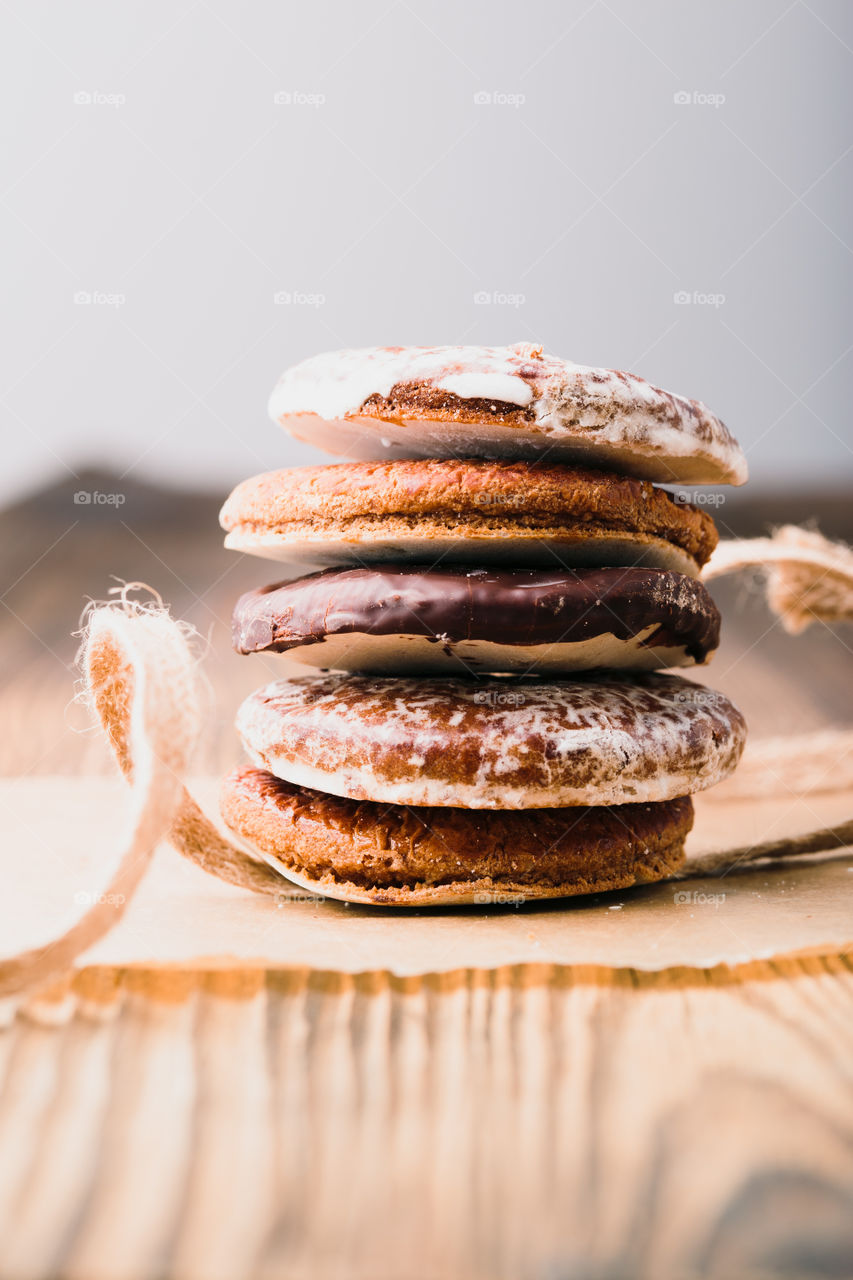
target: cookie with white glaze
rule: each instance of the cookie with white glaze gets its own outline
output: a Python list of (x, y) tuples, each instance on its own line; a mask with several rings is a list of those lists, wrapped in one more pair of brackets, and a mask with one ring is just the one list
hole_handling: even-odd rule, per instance
[(489, 809), (520, 809), (662, 801), (704, 790), (725, 778), (735, 768), (745, 743), (746, 725), (738, 709), (721, 694), (673, 675), (591, 676), (560, 681), (394, 677), (318, 673), (274, 682), (253, 692), (240, 706), (235, 724), (252, 763), (286, 781), (334, 795), (394, 804)]
[(629, 372), (584, 366), (543, 353), (541, 347), (523, 343), (505, 347), (390, 347), (344, 350), (314, 356), (284, 372), (268, 401), (271, 416), (294, 436), (331, 453), (350, 458), (473, 457), (542, 460), (600, 466), (662, 483), (741, 484), (747, 479), (747, 464), (742, 450), (724, 423), (699, 401), (668, 392)]

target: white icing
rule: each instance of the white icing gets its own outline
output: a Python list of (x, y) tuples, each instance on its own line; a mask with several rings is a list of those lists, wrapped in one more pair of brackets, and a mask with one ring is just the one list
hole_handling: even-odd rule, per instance
[[(457, 807), (476, 809), (522, 809), (653, 802), (671, 799), (700, 790), (717, 782), (725, 773), (708, 779), (695, 773), (677, 770), (632, 783), (630, 778), (583, 786), (564, 785), (512, 787), (502, 783), (498, 775), (477, 779), (475, 783), (453, 782), (424, 777), (393, 783), (358, 770), (345, 768), (333, 769), (319, 768), (275, 751), (255, 752), (247, 745), (247, 751), (254, 764), (295, 785), (345, 798), (368, 799), (375, 802), (420, 806)], [(587, 731), (582, 742), (578, 734), (577, 746), (596, 745), (595, 731)]]
[(436, 385), (441, 389), (456, 395), (463, 399), (487, 399), (515, 404), (524, 407), (530, 404), (533, 399), (533, 390), (529, 384), (517, 376), (508, 374), (473, 372), (456, 374), (440, 379)]
[[(703, 790), (730, 774), (739, 759), (746, 733), (741, 718), (723, 695), (674, 676), (594, 679), (556, 682), (451, 681), (398, 677), (367, 679), (358, 675), (317, 675), (275, 682), (248, 696), (237, 713), (237, 729), (253, 761), (291, 783), (346, 797), (401, 804), (510, 809), (665, 800)], [(401, 770), (402, 751), (438, 761), (448, 752), (447, 716), (460, 705), (468, 708), (465, 723), (454, 731), (461, 766), (456, 777), (446, 777), (442, 768)]]
[[(282, 375), (269, 401), (270, 415), (296, 436), (332, 453), (352, 457), (478, 456), (534, 459), (546, 449), (551, 462), (601, 463), (662, 483), (743, 483), (748, 476), (745, 457), (722, 423), (702, 404), (662, 390), (633, 375), (589, 367), (534, 353), (527, 347), (461, 347), (379, 348), (327, 353), (302, 362)], [(533, 409), (533, 422), (508, 425), (486, 418), (475, 424), (426, 421), (410, 418), (395, 421), (358, 416), (371, 395), (388, 396), (394, 384), (423, 380), (464, 399), (487, 399)]]
[[(355, 414), (372, 395), (387, 397), (396, 384), (428, 380), (463, 397), (495, 399), (525, 406), (532, 401), (533, 390), (517, 373), (526, 361), (508, 348), (459, 347), (353, 349), (322, 354), (304, 361), (285, 372), (275, 387), (269, 402), (269, 412), (276, 421), (298, 414), (316, 414), (329, 421)], [(454, 382), (464, 388), (457, 390)]]

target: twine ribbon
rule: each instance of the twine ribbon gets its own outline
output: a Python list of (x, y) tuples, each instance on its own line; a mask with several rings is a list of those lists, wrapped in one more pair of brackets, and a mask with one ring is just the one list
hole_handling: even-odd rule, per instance
[(199, 729), (200, 711), (196, 665), (188, 639), (188, 629), (174, 621), (158, 596), (155, 603), (140, 603), (129, 594), (144, 584), (127, 584), (118, 601), (93, 609), (85, 629), (80, 658), (85, 688), (122, 772), (131, 786), (130, 820), (110, 881), (97, 900), (61, 937), (0, 961), (0, 996), (8, 996), (49, 981), (68, 970), (76, 958), (114, 928), (124, 913), (150, 863), (157, 845), (164, 839), (207, 872), (235, 886), (277, 896), (287, 895), (287, 885), (280, 875), (221, 836), (184, 787)]
[(818, 532), (787, 524), (776, 530), (772, 537), (723, 541), (718, 545), (703, 573), (705, 580), (754, 566), (765, 573), (768, 604), (790, 634), (798, 634), (815, 621), (830, 623), (853, 620), (853, 549), (841, 543), (829, 541)]
[[(164, 840), (206, 872), (234, 886), (281, 899), (296, 891), (281, 875), (226, 838), (199, 808), (184, 786), (201, 720), (196, 664), (189, 641), (190, 629), (174, 620), (158, 595), (140, 583), (123, 586), (119, 600), (93, 608), (84, 632), (80, 658), (87, 694), (131, 790), (130, 819), (109, 884), (93, 905), (60, 937), (0, 961), (0, 996), (10, 996), (41, 985), (68, 971), (74, 960), (117, 925), (146, 872), (158, 844)], [(768, 574), (768, 601), (788, 629), (796, 633), (816, 619), (833, 622), (853, 619), (853, 550), (810, 531), (786, 525), (771, 538), (720, 544), (705, 573), (707, 578), (755, 565)], [(852, 821), (818, 832), (693, 858), (677, 877), (718, 874), (761, 859), (783, 860), (804, 854), (839, 849), (853, 842)], [(804, 760), (796, 739), (783, 741), (790, 763)], [(760, 746), (750, 771), (755, 775), (755, 794), (761, 794)], [(838, 750), (840, 735), (853, 749), (853, 734), (834, 735), (830, 750)], [(131, 593), (143, 589), (155, 597), (153, 602), (140, 602)]]

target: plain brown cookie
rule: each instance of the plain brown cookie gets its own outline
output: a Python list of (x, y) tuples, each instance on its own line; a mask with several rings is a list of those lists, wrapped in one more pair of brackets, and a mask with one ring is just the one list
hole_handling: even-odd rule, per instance
[(229, 548), (278, 559), (330, 564), (406, 561), (482, 564), (603, 565), (648, 565), (697, 576), (717, 544), (717, 531), (709, 514), (645, 481), (573, 466), (426, 459), (295, 468), (257, 475), (236, 486), (219, 515)]
[(327, 896), (354, 902), (404, 906), (486, 904), (591, 893), (659, 880), (677, 871), (684, 859), (684, 841), (692, 826), (693, 810), (689, 796), (664, 803), (570, 810), (486, 811), (391, 806), (348, 800), (288, 784), (261, 770), (243, 766), (223, 779), (220, 810), (227, 825), (296, 883)]

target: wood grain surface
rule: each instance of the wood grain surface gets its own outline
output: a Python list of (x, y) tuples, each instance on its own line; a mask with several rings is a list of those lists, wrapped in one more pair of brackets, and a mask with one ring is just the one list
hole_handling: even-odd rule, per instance
[(581, 1277), (848, 1277), (853, 1250), (853, 970), (847, 960), (827, 958), (706, 973), (527, 968), (394, 980), (385, 975), (242, 971), (222, 974), (89, 970), (75, 979), (76, 1013), (64, 990), (34, 1005), (1, 1040), (0, 1153), (18, 1152), (17, 1162), (0, 1161), (0, 1275), (134, 1280), (138, 1277), (356, 1277), (373, 1280)]
[[(557, 1280), (835, 1278), (853, 1276), (853, 967), (848, 956), (832, 955), (734, 969), (637, 971), (531, 966), (398, 980), (383, 972), (352, 975), (305, 970), (208, 972), (89, 969), (20, 1010), (0, 1036), (0, 1275), (5, 1280), (116, 1280), (358, 1277), (367, 1280)], [(121, 507), (74, 506), (72, 487), (64, 484), (0, 515), (3, 591), (0, 615), (0, 772), (87, 774), (109, 770), (109, 755), (71, 699), (75, 628), (86, 597), (104, 598), (112, 575), (149, 582), (210, 640), (211, 711), (197, 771), (216, 773), (240, 758), (231, 725), (238, 698), (282, 669), (279, 661), (237, 659), (228, 649), (228, 617), (236, 592), (269, 580), (276, 567), (223, 553), (215, 523), (217, 498), (160, 491), (94, 474), (73, 487), (125, 493)], [(796, 641), (784, 635), (748, 583), (713, 585), (724, 614), (724, 644), (705, 678), (738, 701), (758, 735), (853, 725), (850, 632), (818, 626)], [(852, 539), (851, 510), (847, 501), (745, 503), (738, 498), (714, 514), (725, 531), (756, 535), (770, 523), (814, 516), (825, 534)]]

